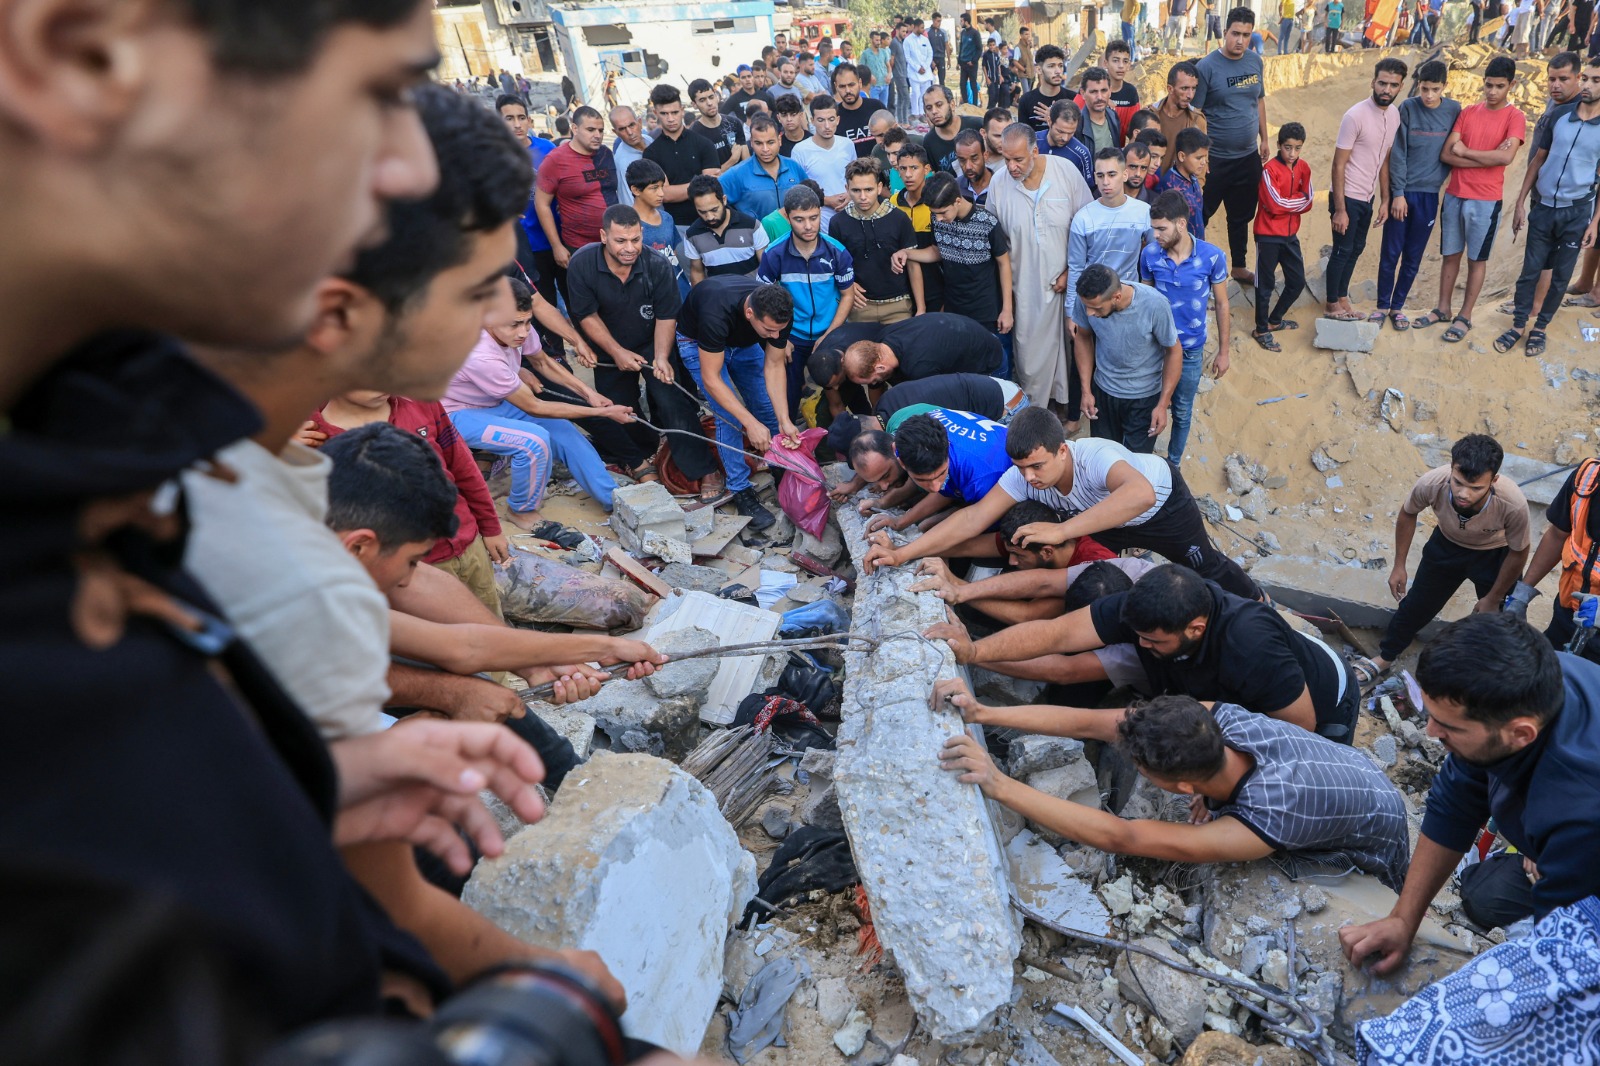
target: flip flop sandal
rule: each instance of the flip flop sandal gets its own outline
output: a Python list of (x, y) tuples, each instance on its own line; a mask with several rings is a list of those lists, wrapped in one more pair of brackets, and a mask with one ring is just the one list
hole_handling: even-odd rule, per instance
[(1420, 316), (1412, 322), (1412, 329), (1423, 329), (1448, 320), (1450, 316), (1445, 312), (1435, 308)]
[(1600, 307), (1600, 300), (1596, 300), (1593, 296), (1587, 293), (1572, 295), (1563, 300), (1563, 306), (1590, 308)]
[(1359, 684), (1364, 686), (1374, 683), (1390, 671), (1390, 667), (1380, 667), (1368, 657), (1357, 655), (1351, 657), (1348, 661), (1350, 666), (1355, 673)]
[[(1472, 328), (1471, 321), (1461, 316), (1456, 316), (1452, 321), (1451, 326), (1444, 332), (1442, 339), (1448, 343), (1457, 343), (1464, 339), (1466, 335)], [(1465, 328), (1461, 328), (1463, 324)]]
[(1393, 326), (1396, 331), (1407, 331), (1411, 325), (1409, 318), (1403, 313), (1399, 311), (1393, 311), (1390, 316)]
[(1544, 330), (1535, 329), (1528, 332), (1525, 348), (1525, 356), (1536, 357), (1544, 353), (1546, 346), (1546, 334)]
[(1497, 352), (1503, 354), (1513, 349), (1522, 337), (1522, 331), (1514, 328), (1507, 330), (1496, 339), (1493, 346)]
[(1366, 321), (1373, 323), (1382, 324), (1388, 316), (1386, 311), (1380, 310), (1376, 310), (1366, 316)]
[(1253, 331), (1251, 335), (1260, 347), (1270, 352), (1281, 353), (1282, 349), (1269, 329), (1268, 331)]
[(1276, 323), (1268, 322), (1268, 331), (1273, 332), (1288, 330), (1298, 330), (1298, 323), (1292, 320), (1284, 320)]

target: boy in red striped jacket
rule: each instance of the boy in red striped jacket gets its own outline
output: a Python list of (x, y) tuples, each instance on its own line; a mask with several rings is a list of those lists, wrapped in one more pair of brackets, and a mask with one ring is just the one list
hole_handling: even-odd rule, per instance
[[(1305, 289), (1304, 263), (1298, 239), (1300, 216), (1311, 209), (1313, 198), (1310, 167), (1300, 156), (1307, 135), (1302, 123), (1288, 122), (1278, 131), (1278, 155), (1265, 164), (1258, 190), (1258, 208), (1253, 225), (1258, 252), (1257, 277), (1256, 322), (1252, 335), (1262, 348), (1274, 353), (1283, 350), (1273, 335), (1278, 330), (1298, 328), (1297, 323), (1285, 320), (1283, 316)], [(1284, 277), (1283, 288), (1269, 315), (1270, 300), (1276, 270), (1281, 265)]]
[(510, 559), (509, 545), (484, 478), (471, 453), (439, 403), (418, 401), (364, 389), (337, 397), (314, 414), (295, 439), (314, 447), (329, 437), (371, 422), (385, 421), (429, 441), (459, 493), (456, 506), (457, 531), (454, 537), (440, 539), (424, 561), (458, 577), (495, 615), (503, 617), (491, 562), (504, 563)]

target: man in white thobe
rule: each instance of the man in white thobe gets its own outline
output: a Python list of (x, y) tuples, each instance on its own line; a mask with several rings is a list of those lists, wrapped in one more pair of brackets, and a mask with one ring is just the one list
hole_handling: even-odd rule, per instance
[(904, 39), (903, 48), (907, 63), (911, 108), (914, 117), (921, 117), (923, 112), (923, 98), (925, 93), (934, 83), (936, 76), (932, 46), (921, 23), (918, 19), (913, 24), (913, 32)]
[(1038, 154), (1036, 135), (1027, 123), (1012, 123), (1001, 134), (1002, 167), (993, 174), (986, 207), (998, 217), (1010, 243), (1014, 309), (1013, 369), (1017, 380), (1033, 403), (1064, 407), (1070, 432), (1078, 420), (1079, 382), (1068, 357), (1064, 294), (1068, 278), (1067, 246), (1073, 216), (1095, 198), (1076, 166), (1063, 158)]

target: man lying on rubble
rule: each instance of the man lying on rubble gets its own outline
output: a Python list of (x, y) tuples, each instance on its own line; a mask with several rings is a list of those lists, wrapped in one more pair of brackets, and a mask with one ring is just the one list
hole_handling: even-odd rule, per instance
[[(1541, 923), (1582, 903), (1593, 914), (1600, 888), (1600, 667), (1554, 649), (1538, 631), (1506, 613), (1475, 613), (1447, 625), (1421, 653), (1415, 675), (1427, 714), (1427, 732), (1450, 752), (1432, 785), (1410, 871), (1391, 913), (1384, 919), (1339, 930), (1344, 953), (1355, 965), (1371, 958), (1375, 973), (1388, 974), (1401, 964), (1431, 903), (1488, 821), (1515, 850), (1466, 867), (1459, 880), (1463, 910), (1476, 925), (1504, 927), (1530, 915)], [(1585, 988), (1590, 1015), (1592, 1020), (1592, 988)], [(1538, 1056), (1516, 1061), (1556, 1061)]]
[[(981, 744), (965, 731), (947, 741), (939, 754), (941, 766), (1030, 821), (1075, 842), (1112, 853), (1191, 863), (1246, 861), (1280, 855), (1292, 873), (1302, 861), (1325, 869), (1332, 865), (1352, 867), (1395, 889), (1405, 880), (1409, 858), (1407, 811), (1399, 791), (1364, 753), (1225, 702), (1206, 704), (1184, 695), (1163, 695), (1131, 705), (1108, 736), (1151, 783), (1168, 792), (1193, 797), (1191, 824), (1127, 818), (1038, 791), (1001, 773)], [(961, 707), (967, 721), (978, 721), (977, 706), (958, 679), (941, 681), (932, 693), (935, 707), (948, 698)]]
[(1025, 500), (1013, 506), (1002, 518), (993, 535), (996, 555), (1006, 559), (1009, 571), (971, 581), (954, 574), (942, 558), (923, 559), (917, 571), (927, 576), (911, 587), (911, 592), (932, 591), (952, 607), (964, 604), (1001, 623), (1008, 624), (1060, 616), (1071, 585), (1096, 561), (1103, 561), (1127, 574), (1130, 583), (1157, 565), (1142, 559), (1119, 557), (1090, 537), (1079, 538), (1060, 545), (1022, 546), (1017, 539), (1018, 530), (1033, 523), (1060, 521), (1060, 516), (1038, 501)]
[[(1091, 606), (1054, 619), (1021, 623), (974, 642), (959, 623), (931, 626), (925, 636), (948, 641), (959, 663), (1017, 662), (1048, 654), (1081, 652), (1118, 643), (1136, 644), (1141, 661), (1157, 691), (1231, 703), (1346, 744), (1352, 743), (1359, 706), (1359, 687), (1350, 669), (1327, 644), (1297, 631), (1270, 605), (1236, 596), (1186, 568), (1167, 563), (1142, 576), (1127, 593), (1105, 597)], [(1027, 718), (1031, 731), (1087, 739), (1114, 740), (1123, 711), (1034, 706)]]
[(1063, 522), (1039, 523), (1018, 531), (1025, 546), (1058, 545), (1089, 534), (1112, 551), (1143, 547), (1196, 571), (1236, 595), (1259, 600), (1261, 593), (1252, 580), (1210, 541), (1197, 506), (1180, 473), (1159, 457), (1132, 453), (1114, 441), (1088, 438), (1067, 443), (1060, 421), (1043, 407), (1030, 407), (1017, 413), (1006, 431), (1006, 450), (1013, 465), (984, 498), (952, 515), (939, 526), (901, 547), (894, 547), (885, 533), (876, 538), (862, 562), (866, 574), (881, 565), (897, 566), (923, 557), (948, 555), (952, 547), (992, 527), (1012, 505), (1030, 498), (1072, 517)]

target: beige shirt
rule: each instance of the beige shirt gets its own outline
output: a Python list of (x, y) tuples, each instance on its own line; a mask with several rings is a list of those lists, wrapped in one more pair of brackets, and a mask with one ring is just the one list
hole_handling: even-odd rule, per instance
[(1530, 544), (1529, 512), (1525, 496), (1514, 482), (1502, 474), (1496, 476), (1490, 498), (1479, 512), (1463, 523), (1451, 502), (1450, 477), (1451, 466), (1445, 465), (1430, 471), (1418, 480), (1402, 506), (1405, 513), (1415, 515), (1428, 508), (1434, 509), (1440, 532), (1452, 543), (1474, 550), (1494, 550), (1508, 546), (1515, 551), (1525, 550)]

